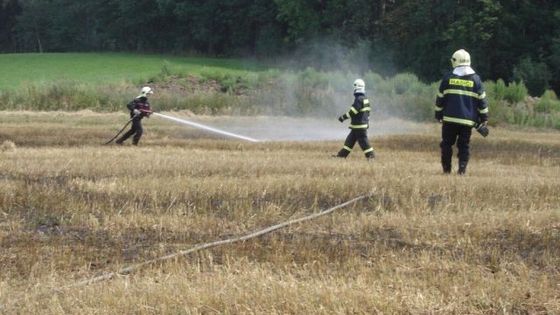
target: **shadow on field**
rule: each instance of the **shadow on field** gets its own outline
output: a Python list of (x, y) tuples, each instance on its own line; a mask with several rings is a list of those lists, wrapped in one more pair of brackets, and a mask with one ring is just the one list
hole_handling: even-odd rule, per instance
[[(560, 226), (556, 226), (539, 231), (519, 230), (497, 230), (489, 232), (481, 238), (480, 247), (488, 250), (481, 254), (482, 260), (492, 272), (498, 271), (504, 267), (504, 263), (509, 263), (511, 258), (522, 261), (528, 266), (534, 269), (541, 269), (552, 268), (552, 270), (543, 270), (554, 273), (560, 273)], [(557, 263), (551, 265), (551, 259)]]
[[(435, 259), (442, 258), (483, 266), (493, 274), (507, 267), (508, 263), (519, 261), (530, 268), (552, 273), (560, 273), (560, 228), (556, 227), (537, 232), (525, 230), (503, 230), (477, 231), (470, 236), (471, 244), (460, 246), (454, 236), (442, 234), (435, 245), (418, 239), (410, 240), (403, 235), (414, 235), (414, 231), (395, 228), (375, 228), (360, 234), (345, 234), (322, 231), (282, 231), (266, 235), (260, 238), (209, 250), (215, 264), (220, 264), (229, 257), (244, 257), (261, 262), (307, 264), (319, 261), (325, 263), (343, 263), (349, 260), (358, 259), (370, 264), (387, 255), (397, 257), (418, 257), (425, 254)], [(37, 222), (33, 229), (4, 238), (0, 244), (3, 252), (8, 253), (0, 258), (0, 265), (9, 273), (24, 278), (31, 276), (35, 262), (40, 261), (46, 264), (71, 252), (74, 257), (64, 269), (86, 268), (91, 272), (139, 262), (194, 247), (199, 244), (238, 236), (231, 234), (219, 235), (189, 231), (182, 232), (170, 231), (163, 228), (131, 228), (120, 231), (96, 230), (87, 227), (65, 226), (53, 219)], [(555, 266), (550, 263), (551, 258), (558, 262)], [(206, 254), (193, 254), (190, 259)], [(52, 252), (51, 248), (65, 249)]]
[[(473, 136), (472, 146), (473, 152), (477, 157), (486, 158), (492, 158), (504, 156), (516, 156), (522, 154), (545, 158), (560, 158), (560, 144), (550, 144), (538, 143), (521, 140), (500, 139), (494, 140), (483, 140)], [(377, 145), (386, 149), (401, 150), (416, 152), (439, 152), (439, 136), (417, 135), (401, 135), (397, 136), (387, 136), (376, 140)]]

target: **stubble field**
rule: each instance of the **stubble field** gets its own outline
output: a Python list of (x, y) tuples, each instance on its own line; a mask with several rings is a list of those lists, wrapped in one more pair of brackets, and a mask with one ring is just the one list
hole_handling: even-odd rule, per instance
[[(239, 314), (554, 314), (560, 312), (560, 136), (559, 132), (518, 131), (496, 128), (487, 140), (473, 134), (472, 158), (467, 176), (440, 174), (437, 125), (428, 125), (412, 134), (371, 137), (378, 156), (374, 163), (367, 163), (358, 148), (346, 161), (328, 157), (339, 149), (342, 141), (245, 143), (204, 137), (200, 132), (156, 120), (145, 123), (146, 133), (140, 147), (101, 146), (127, 118), (122, 114), (9, 113), (0, 116), (0, 221), (0, 313), (13, 314)], [(131, 265), (214, 241), (244, 235), (279, 223), (321, 211), (367, 193), (369, 197), (332, 214), (256, 238), (203, 251), (145, 267), (136, 272), (89, 285), (71, 286), (81, 281)]]

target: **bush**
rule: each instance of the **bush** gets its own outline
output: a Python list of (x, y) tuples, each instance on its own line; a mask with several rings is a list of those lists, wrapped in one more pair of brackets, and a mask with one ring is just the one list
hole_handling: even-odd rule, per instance
[(524, 101), (528, 95), (528, 91), (523, 82), (518, 83), (514, 82), (513, 82), (509, 84), (505, 90), (504, 99), (505, 100), (511, 103), (515, 104)]
[(513, 70), (513, 79), (517, 82), (524, 82), (531, 96), (538, 96), (543, 94), (548, 87), (549, 89), (549, 83), (551, 79), (551, 75), (550, 71), (545, 63), (541, 62), (535, 62), (529, 58), (523, 58), (520, 62)]
[(550, 90), (547, 90), (535, 105), (535, 111), (541, 113), (547, 113), (560, 112), (560, 102), (557, 97), (554, 91)]
[(123, 86), (117, 84), (110, 86), (94, 86), (65, 81), (58, 81), (47, 84), (33, 84), (27, 85), (19, 89), (3, 91), (0, 95), (1, 102), (0, 109), (5, 110), (30, 110), (53, 111), (58, 110), (73, 111), (87, 109), (99, 111), (109, 111), (120, 110), (129, 101), (130, 96), (138, 92), (137, 88), (129, 85)]
[(382, 93), (383, 90), (387, 88), (384, 87), (387, 85), (385, 80), (378, 74), (370, 71), (366, 73), (365, 72), (364, 78), (363, 78), (366, 84), (366, 89), (369, 85), (369, 90), (373, 91), (376, 93)]
[(522, 81), (519, 83), (513, 82), (508, 85), (501, 79), (498, 79), (495, 83), (491, 81), (483, 82), (489, 99), (495, 102), (498, 102), (504, 100), (512, 104), (515, 104), (524, 101), (528, 95), (527, 89)]
[[(318, 71), (312, 68), (292, 72), (275, 70), (263, 72), (225, 72), (208, 69), (197, 78), (188, 73), (172, 73), (164, 66), (151, 83), (161, 86), (153, 103), (156, 110), (189, 110), (196, 114), (255, 114), (333, 117), (347, 111), (352, 101), (352, 82), (360, 76), (364, 79), (373, 110), (372, 114), (375, 118), (393, 116), (420, 121), (432, 120), (434, 103), (439, 83), (424, 84), (413, 74), (405, 73), (386, 79), (373, 72), (367, 72), (361, 76), (352, 73), (337, 71)], [(125, 106), (146, 81), (94, 86), (66, 81), (60, 81), (47, 84), (31, 84), (18, 89), (0, 91), (0, 109), (25, 110), (75, 110), (88, 109), (100, 111), (126, 111)], [(553, 91), (546, 91), (539, 100), (530, 98), (523, 82), (506, 84), (503, 80), (485, 82), (492, 124), (502, 122), (521, 125), (558, 128), (560, 116), (560, 102)]]
[(488, 97), (496, 102), (504, 100), (505, 98), (507, 87), (505, 83), (502, 79), (498, 79), (496, 82), (490, 81), (484, 82), (484, 84)]
[(414, 74), (405, 73), (403, 74), (399, 74), (395, 76), (391, 80), (392, 87), (393, 92), (398, 95), (402, 95), (410, 91), (413, 92), (421, 90), (423, 85)]
[[(330, 72), (327, 74), (328, 80), (328, 90), (335, 91), (341, 93), (351, 93), (353, 86), (353, 81), (358, 77), (356, 76), (350, 77), (349, 75), (341, 72)], [(366, 90), (369, 90), (372, 85), (371, 83), (364, 79), (366, 86)]]
[(313, 68), (308, 67), (302, 72), (298, 76), (299, 83), (304, 86), (311, 88), (324, 88), (328, 87), (329, 83), (328, 76), (323, 74), (322, 72), (317, 71)]

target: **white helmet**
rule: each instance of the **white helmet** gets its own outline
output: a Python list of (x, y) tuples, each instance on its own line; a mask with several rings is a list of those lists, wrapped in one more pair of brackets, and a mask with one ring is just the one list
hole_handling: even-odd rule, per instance
[(353, 84), (354, 88), (354, 93), (365, 93), (365, 82), (361, 79), (356, 79)]
[(460, 50), (455, 51), (452, 56), (451, 61), (453, 68), (460, 66), (470, 66), (471, 64), (470, 54), (465, 50), (464, 49), (460, 49)]
[(148, 86), (146, 86), (141, 89), (141, 94), (136, 98), (144, 97), (148, 97), (148, 95), (153, 94), (153, 90)]

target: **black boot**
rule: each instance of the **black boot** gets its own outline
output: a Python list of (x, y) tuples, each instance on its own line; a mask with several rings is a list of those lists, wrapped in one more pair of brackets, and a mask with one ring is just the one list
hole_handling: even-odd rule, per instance
[(122, 136), (116, 140), (115, 143), (115, 144), (119, 145), (123, 145), (123, 144), (126, 139), (124, 136)]
[(461, 175), (467, 174), (466, 173), (466, 171), (468, 162), (464, 161), (460, 161), (459, 164), (458, 174)]
[(139, 128), (135, 135), (134, 135), (132, 140), (132, 144), (136, 146), (138, 145), (143, 133), (141, 128)]
[(128, 131), (115, 141), (115, 142), (117, 145), (121, 145), (130, 137), (136, 132), (132, 129)]
[(332, 157), (341, 158), (347, 158), (351, 151), (345, 148), (341, 149), (336, 155), (332, 155)]
[(449, 161), (446, 159), (442, 158), (441, 161), (441, 163), (443, 171), (444, 174), (448, 174), (451, 173), (452, 167), (451, 161)]
[(448, 174), (451, 173), (452, 167), (452, 161), (451, 157), (447, 154), (442, 154), (441, 159), (441, 163), (443, 171), (444, 174)]

